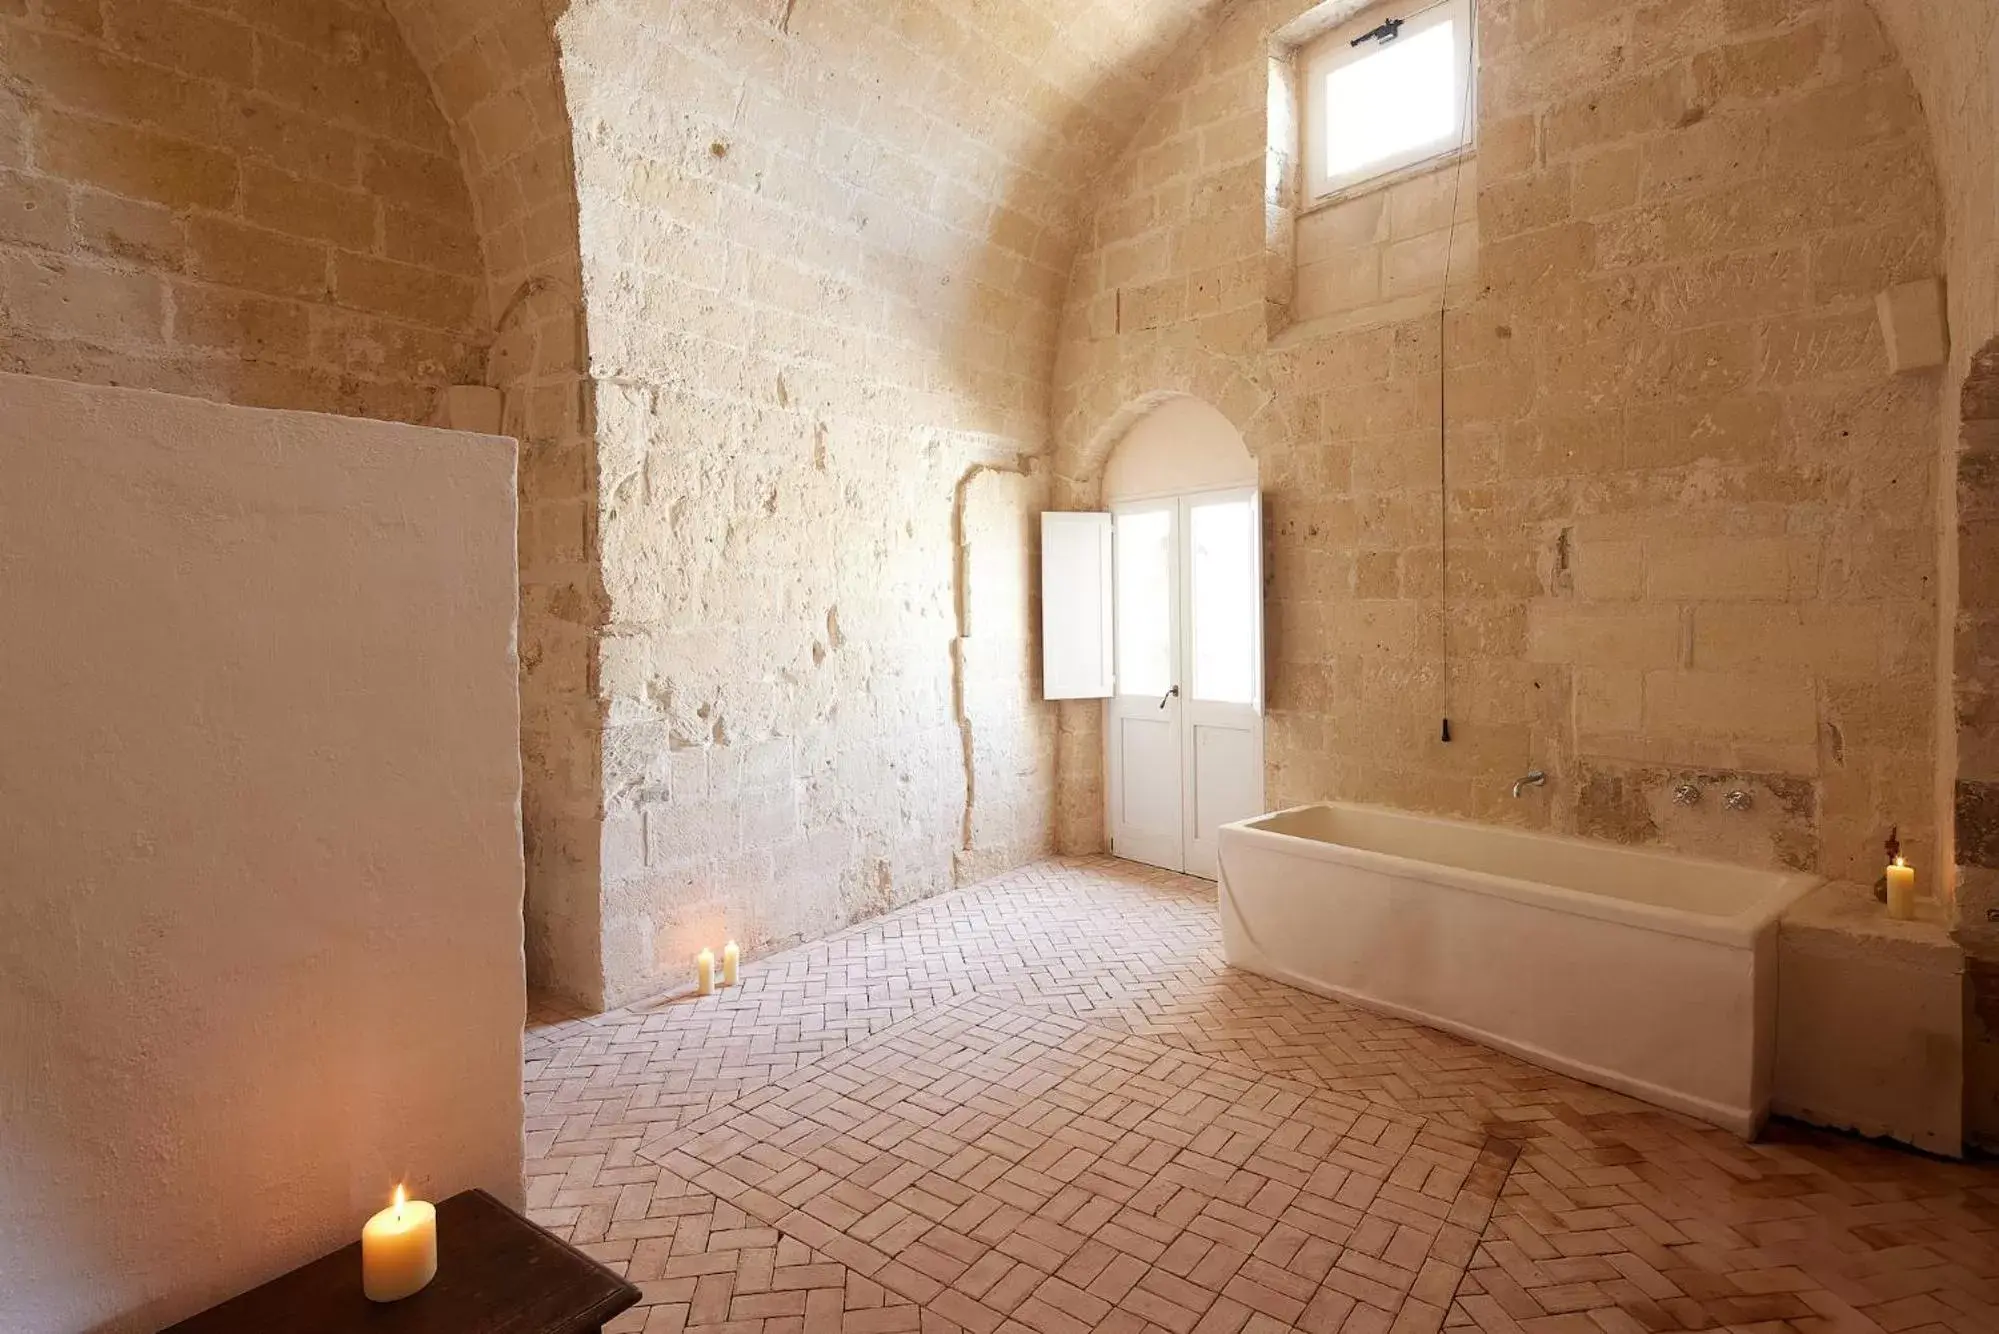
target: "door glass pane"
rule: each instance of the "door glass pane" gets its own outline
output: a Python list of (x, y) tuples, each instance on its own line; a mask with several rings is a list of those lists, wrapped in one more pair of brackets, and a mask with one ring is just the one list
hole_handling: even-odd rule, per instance
[(1174, 513), (1167, 509), (1118, 514), (1115, 521), (1115, 621), (1118, 694), (1164, 696), (1173, 684), (1172, 607), (1172, 574), (1174, 555)]
[(1193, 696), (1206, 702), (1253, 704), (1256, 673), (1255, 621), (1259, 596), (1255, 571), (1254, 507), (1249, 498), (1193, 503), (1190, 513)]

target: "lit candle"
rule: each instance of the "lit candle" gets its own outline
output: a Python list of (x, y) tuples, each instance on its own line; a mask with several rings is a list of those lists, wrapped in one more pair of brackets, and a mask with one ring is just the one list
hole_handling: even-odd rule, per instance
[(1887, 904), (1890, 917), (1899, 920), (1912, 920), (1915, 916), (1915, 871), (1898, 855), (1886, 871)]
[(715, 962), (712, 950), (704, 947), (697, 955), (697, 994), (703, 996), (711, 995), (714, 990), (714, 972)]
[(431, 1203), (407, 1200), (404, 1186), (397, 1185), (393, 1204), (367, 1220), (362, 1235), (363, 1293), (373, 1302), (394, 1302), (418, 1292), (434, 1278), (437, 1268), (436, 1211)]
[(723, 971), (723, 986), (728, 987), (735, 986), (738, 981), (739, 959), (739, 949), (735, 941), (729, 941), (725, 945), (722, 957)]

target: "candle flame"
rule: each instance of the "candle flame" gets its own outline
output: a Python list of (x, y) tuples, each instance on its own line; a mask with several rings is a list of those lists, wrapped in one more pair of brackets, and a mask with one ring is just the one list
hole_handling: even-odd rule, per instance
[(1904, 868), (1908, 865), (1902, 856), (1898, 855), (1894, 858), (1893, 865), (1898, 868)]
[(399, 1183), (395, 1189), (394, 1196), (394, 1208), (400, 1217), (406, 1202), (406, 1191), (404, 1185)]

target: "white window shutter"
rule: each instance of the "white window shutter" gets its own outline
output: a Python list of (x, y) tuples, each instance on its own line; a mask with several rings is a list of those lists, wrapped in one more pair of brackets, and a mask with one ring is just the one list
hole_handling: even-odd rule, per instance
[(1042, 517), (1041, 577), (1044, 698), (1049, 700), (1109, 698), (1113, 693), (1112, 604), (1112, 516), (1107, 513), (1047, 512)]

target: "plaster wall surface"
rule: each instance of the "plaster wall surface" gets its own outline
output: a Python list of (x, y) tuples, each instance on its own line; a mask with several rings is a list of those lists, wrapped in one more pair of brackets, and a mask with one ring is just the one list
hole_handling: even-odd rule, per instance
[(580, 0), (557, 25), (574, 134), (595, 416), (605, 628), (591, 667), (606, 721), (602, 754), (603, 996), (616, 1001), (684, 982), (695, 949), (732, 935), (754, 954), (1037, 856), (1052, 847), (1054, 714), (1035, 698), (1035, 623), (1025, 601), (992, 626), (979, 583), (998, 578), (1016, 596), (1046, 478), (1006, 483), (1048, 448), (1048, 382), (1061, 303), (1095, 168), (1130, 136), (1170, 58), (1215, 10), (1208, 2), (884, 6), (829, 0), (791, 5), (762, 0)]
[[(1920, 101), (1864, 0), (1751, 4), (1481, 1), (1476, 288), (1444, 320), (1450, 371), (1440, 387), (1438, 317), (1393, 304), (1271, 338), (1269, 221), (1286, 192), (1267, 133), (1271, 36), (1306, 7), (1274, 0), (1232, 8), (1109, 177), (1074, 276), (1055, 377), (1057, 506), (1093, 506), (1125, 406), (1161, 391), (1198, 394), (1239, 424), (1261, 467), (1269, 526), (1269, 789), (1273, 805), (1343, 797), (1873, 879), (1891, 824), (1919, 863), (1933, 865), (1938, 374), (1888, 375), (1872, 301), (1881, 288), (1941, 270), (1943, 220)], [(1101, 846), (1100, 739), (1091, 709), (1063, 712), (1061, 845)], [(1513, 801), (1510, 783), (1533, 766), (1552, 774), (1547, 791)], [(1724, 812), (1719, 796), (1739, 785), (1756, 800), (1747, 817)], [(1448, 480), (1440, 487), (1440, 400), (1448, 404)], [(1693, 809), (1670, 800), (1683, 778), (1708, 793)]]
[(480, 247), (450, 131), (382, 0), (17, 0), (0, 6), (0, 368), (92, 382), (152, 388), (251, 405), (307, 409), (421, 422), (439, 385), (475, 378), (484, 352)]
[(1177, 397), (1151, 408), (1126, 432), (1105, 464), (1102, 490), (1104, 502), (1257, 485), (1257, 467), (1235, 426), (1214, 407), (1192, 397)]
[(0, 841), (9, 862), (0, 927), (0, 1319), (10, 1334), (150, 1331), (352, 1239), (400, 1178), (427, 1199), (475, 1185), (521, 1201), (522, 884), (515, 658), (514, 452), (510, 441), (0, 375), (0, 617), (10, 629), (0, 640)]

